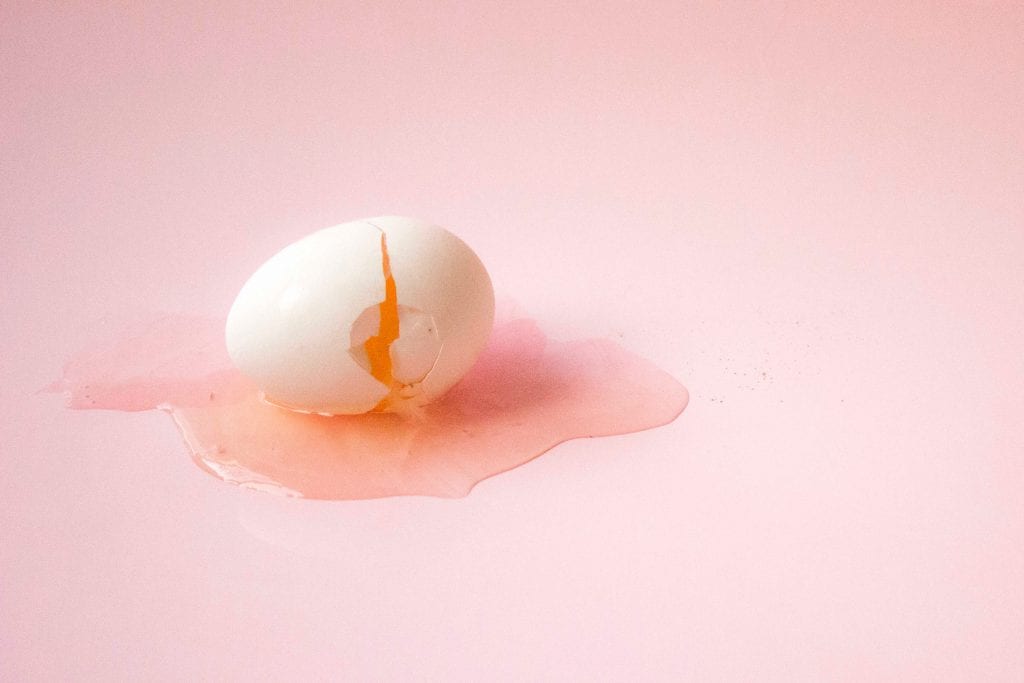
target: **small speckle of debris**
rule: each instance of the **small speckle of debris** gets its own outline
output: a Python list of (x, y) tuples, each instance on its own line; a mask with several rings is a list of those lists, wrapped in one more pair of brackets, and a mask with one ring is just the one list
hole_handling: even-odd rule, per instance
[(212, 391), (209, 395), (209, 400), (212, 401), (215, 399), (215, 395)]

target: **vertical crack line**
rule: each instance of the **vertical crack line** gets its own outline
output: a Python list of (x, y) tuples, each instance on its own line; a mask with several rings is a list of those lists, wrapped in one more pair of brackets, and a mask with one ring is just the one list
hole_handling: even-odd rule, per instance
[(390, 353), (390, 346), (399, 336), (399, 322), (396, 284), (391, 270), (385, 232), (381, 231), (382, 268), (385, 284), (385, 299), (379, 303), (379, 320), (378, 333), (366, 340), (364, 346), (370, 365), (370, 371), (372, 376), (391, 390), (394, 384), (393, 365)]

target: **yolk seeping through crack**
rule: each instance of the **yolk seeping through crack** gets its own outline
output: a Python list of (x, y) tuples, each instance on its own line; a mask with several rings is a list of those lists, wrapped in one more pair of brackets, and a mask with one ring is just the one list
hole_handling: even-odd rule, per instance
[(391, 393), (374, 408), (375, 412), (382, 410), (390, 403), (391, 395), (394, 391), (393, 363), (390, 354), (390, 346), (399, 336), (399, 320), (396, 284), (391, 270), (385, 235), (382, 231), (381, 240), (382, 264), (385, 281), (385, 299), (379, 305), (379, 325), (377, 335), (371, 337), (363, 344), (370, 364), (371, 375), (390, 389)]

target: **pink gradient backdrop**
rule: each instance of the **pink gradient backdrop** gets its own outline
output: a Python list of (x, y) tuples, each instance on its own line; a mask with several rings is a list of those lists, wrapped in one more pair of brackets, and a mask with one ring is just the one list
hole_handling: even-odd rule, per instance
[[(1024, 407), (1024, 10), (1019, 3), (621, 3), (544, 2), (204, 3), (4, 3), (0, 7), (0, 300), (4, 333), (0, 342), (0, 678), (7, 680), (829, 680), (1016, 681), (1024, 678), (1024, 439), (1020, 425)], [(195, 468), (165, 415), (63, 412), (59, 398), (36, 394), (74, 350), (157, 309), (223, 314), (243, 279), (276, 248), (314, 228), (383, 211), (419, 215), (451, 226), (479, 251), (502, 294), (514, 296), (557, 337), (608, 336), (660, 364), (691, 388), (690, 408), (667, 428), (635, 435), (571, 443), (454, 501), (414, 498), (348, 503), (291, 502), (229, 488)]]

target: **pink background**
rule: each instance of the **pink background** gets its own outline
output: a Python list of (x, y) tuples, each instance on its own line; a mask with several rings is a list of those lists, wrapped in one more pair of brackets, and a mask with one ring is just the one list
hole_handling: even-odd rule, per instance
[[(0, 316), (0, 478), (0, 678), (7, 680), (857, 680), (1021, 680), (1024, 676), (1024, 438), (1020, 429), (1024, 372), (1024, 11), (1019, 3), (618, 3), (63, 3), (7, 2), (0, 5)], [(691, 390), (691, 407), (669, 427), (634, 435), (570, 443), (453, 501), (415, 498), (346, 503), (288, 501), (230, 488), (194, 467), (166, 415), (63, 411), (59, 397), (36, 394), (72, 352), (155, 310), (223, 313), (246, 276), (275, 249), (314, 228), (383, 212), (433, 218), (462, 235), (487, 262), (499, 293), (517, 298), (555, 337), (608, 336), (680, 377)]]

